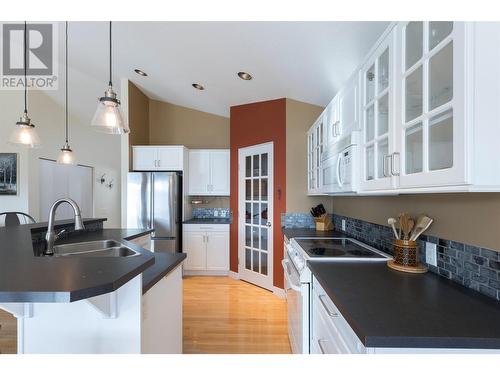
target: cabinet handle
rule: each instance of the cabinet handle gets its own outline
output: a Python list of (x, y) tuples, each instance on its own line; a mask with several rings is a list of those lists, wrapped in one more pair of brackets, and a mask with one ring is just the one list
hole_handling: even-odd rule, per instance
[(161, 160), (158, 160), (158, 167), (162, 166), (161, 165)]
[(318, 298), (323, 307), (326, 311), (329, 316), (332, 317), (338, 317), (338, 315), (336, 312), (332, 312), (326, 304), (323, 299), (326, 296), (324, 295), (318, 295)]
[(399, 167), (400, 153), (398, 152), (396, 152), (391, 155), (391, 174), (394, 176), (399, 176), (400, 174), (399, 169), (396, 173), (395, 171), (395, 167), (394, 169), (396, 157), (397, 154), (398, 160), (398, 165)]
[(323, 344), (321, 343), (328, 341), (323, 339), (318, 339), (317, 341), (319, 349), (320, 349), (321, 354), (326, 354), (326, 352), (324, 348), (323, 349)]

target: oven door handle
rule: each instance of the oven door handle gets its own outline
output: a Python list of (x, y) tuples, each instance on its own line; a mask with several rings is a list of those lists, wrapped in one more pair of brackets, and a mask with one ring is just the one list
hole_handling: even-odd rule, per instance
[(289, 267), (288, 265), (289, 261), (285, 259), (283, 259), (282, 262), (281, 261), (284, 270), (284, 274), (285, 278), (288, 282), (290, 286), (290, 288), (294, 290), (294, 291), (301, 292), (301, 286), (293, 283), (291, 279), (290, 274), (288, 271)]

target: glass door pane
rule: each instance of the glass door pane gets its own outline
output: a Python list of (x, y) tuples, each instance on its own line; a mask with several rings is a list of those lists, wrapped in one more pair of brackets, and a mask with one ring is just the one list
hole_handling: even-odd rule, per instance
[(450, 101), (453, 96), (453, 42), (451, 42), (432, 56), (429, 62), (429, 110), (436, 108)]
[(377, 135), (380, 136), (385, 134), (388, 132), (389, 108), (388, 94), (385, 94), (383, 97), (378, 100), (378, 107), (377, 130)]
[(429, 122), (429, 170), (436, 170), (450, 168), (453, 166), (453, 114), (452, 109), (431, 118)]
[(411, 67), (418, 61), (422, 58), (423, 54), (423, 22), (409, 22), (405, 29), (405, 66), (407, 71)]
[(366, 140), (367, 142), (373, 140), (375, 132), (375, 119), (374, 110), (374, 106), (373, 104), (367, 109), (366, 114)]
[(419, 123), (406, 129), (405, 134), (405, 170), (406, 174), (410, 174), (422, 172), (423, 168), (423, 134), (422, 123)]
[(379, 94), (388, 87), (389, 83), (389, 48), (387, 48), (379, 58), (378, 63), (378, 94)]
[[(388, 176), (388, 174), (386, 162), (386, 156), (389, 154), (388, 139), (386, 138), (378, 142), (377, 147), (377, 177), (379, 178), (383, 178)], [(385, 171), (385, 176), (384, 174)]]
[(372, 145), (366, 148), (366, 159), (365, 164), (366, 162), (366, 179), (369, 180), (373, 180), (375, 176), (374, 171), (374, 161), (375, 163), (374, 154), (374, 146)]
[(447, 37), (451, 33), (453, 29), (453, 22), (443, 21), (433, 21), (429, 23), (429, 50), (431, 50)]
[(406, 77), (405, 92), (405, 117), (406, 123), (418, 117), (422, 114), (423, 108), (423, 76), (423, 70), (421, 65), (419, 68), (414, 71)]

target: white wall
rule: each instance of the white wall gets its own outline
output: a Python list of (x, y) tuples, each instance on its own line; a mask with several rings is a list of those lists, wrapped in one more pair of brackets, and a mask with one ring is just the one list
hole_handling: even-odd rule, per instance
[[(56, 159), (60, 149), (64, 142), (64, 66), (60, 65), (59, 91), (29, 91), (29, 114), (37, 128), (43, 145), (38, 149), (29, 149), (8, 145), (7, 140), (23, 110), (23, 95), (21, 91), (10, 91), (0, 90), (0, 152), (16, 152), (20, 153), (18, 168), (20, 176), (18, 196), (12, 197), (8, 196), (0, 197), (0, 211), (13, 210), (28, 212), (38, 221), (44, 221), (48, 219), (39, 217), (38, 186), (38, 157)], [(90, 128), (90, 122), (97, 105), (97, 98), (103, 94), (107, 84), (106, 77), (99, 81), (83, 73), (70, 69), (70, 144), (76, 155), (78, 163), (94, 167), (95, 172), (94, 185), (94, 217), (108, 217), (107, 227), (120, 227), (121, 143), (120, 137), (96, 132)], [(108, 179), (114, 179), (114, 187), (110, 190), (96, 181), (105, 172)], [(115, 88), (119, 92), (119, 79)]]

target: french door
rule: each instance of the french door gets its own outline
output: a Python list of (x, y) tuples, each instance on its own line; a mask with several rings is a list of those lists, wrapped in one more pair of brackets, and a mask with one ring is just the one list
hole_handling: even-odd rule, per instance
[(244, 280), (264, 288), (271, 290), (273, 286), (273, 229), (272, 225), (273, 211), (273, 142), (262, 144), (239, 149), (238, 163), (239, 167), (238, 188), (239, 193), (238, 248), (238, 265), (240, 279)]

